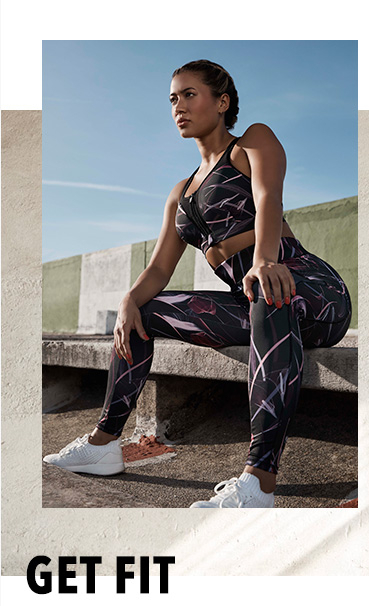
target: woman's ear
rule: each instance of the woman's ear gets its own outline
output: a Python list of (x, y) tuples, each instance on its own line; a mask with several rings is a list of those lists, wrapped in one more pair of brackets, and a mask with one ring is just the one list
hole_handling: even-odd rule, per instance
[(219, 109), (221, 111), (218, 113), (224, 113), (229, 109), (230, 103), (230, 98), (228, 94), (226, 93), (225, 93), (221, 96), (220, 101)]

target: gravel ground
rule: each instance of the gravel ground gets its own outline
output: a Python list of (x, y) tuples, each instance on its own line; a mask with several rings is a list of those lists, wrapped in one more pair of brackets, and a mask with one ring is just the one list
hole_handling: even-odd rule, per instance
[[(248, 416), (246, 384), (241, 386), (224, 382), (213, 382), (212, 387), (201, 394), (202, 400), (189, 405), (185, 416), (192, 421), (181, 432), (168, 437), (175, 442), (176, 457), (157, 462), (146, 460), (144, 466), (128, 467), (123, 474), (107, 477), (71, 473), (43, 463), (43, 507), (123, 507), (188, 508), (193, 501), (211, 498), (216, 483), (238, 475), (242, 472), (249, 443), (250, 430)], [(289, 436), (282, 458), (275, 498), (275, 508), (337, 507), (347, 495), (357, 487), (357, 395), (351, 394), (302, 390), (298, 410), (290, 426)], [(56, 452), (76, 437), (92, 430), (99, 416), (104, 394), (106, 375), (102, 372), (82, 397), (58, 412), (43, 415), (43, 455)], [(124, 430), (123, 437), (131, 437), (135, 426), (135, 410), (131, 415)]]

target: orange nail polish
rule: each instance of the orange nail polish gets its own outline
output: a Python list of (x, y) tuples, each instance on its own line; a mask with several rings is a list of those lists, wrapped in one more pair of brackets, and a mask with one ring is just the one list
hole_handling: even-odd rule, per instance
[(271, 297), (267, 299), (267, 301), (268, 305), (272, 305), (273, 302)]
[(290, 303), (290, 298), (289, 297), (285, 297), (285, 303), (288, 304)]
[(280, 309), (281, 307), (282, 309), (282, 303), (281, 301), (277, 301), (276, 303), (276, 307)]

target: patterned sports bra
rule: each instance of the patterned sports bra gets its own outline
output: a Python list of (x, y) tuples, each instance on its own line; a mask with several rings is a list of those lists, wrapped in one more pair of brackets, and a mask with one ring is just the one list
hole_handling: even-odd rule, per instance
[(239, 137), (233, 139), (218, 162), (206, 177), (193, 195), (185, 197), (186, 192), (199, 168), (195, 170), (186, 183), (179, 201), (175, 222), (177, 232), (181, 239), (201, 250), (205, 255), (208, 249), (219, 242), (237, 234), (249, 231), (254, 229), (256, 211), (251, 188), (251, 179), (242, 173), (231, 164), (230, 155), (233, 148)]

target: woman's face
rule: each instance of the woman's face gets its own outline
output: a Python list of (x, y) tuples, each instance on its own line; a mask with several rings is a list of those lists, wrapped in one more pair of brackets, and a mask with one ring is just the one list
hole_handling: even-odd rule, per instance
[(201, 81), (198, 76), (190, 72), (185, 72), (176, 76), (172, 79), (169, 98), (172, 106), (172, 115), (183, 138), (198, 137), (208, 134), (218, 125), (223, 116), (219, 113), (220, 103), (220, 99), (213, 96), (209, 87)]

